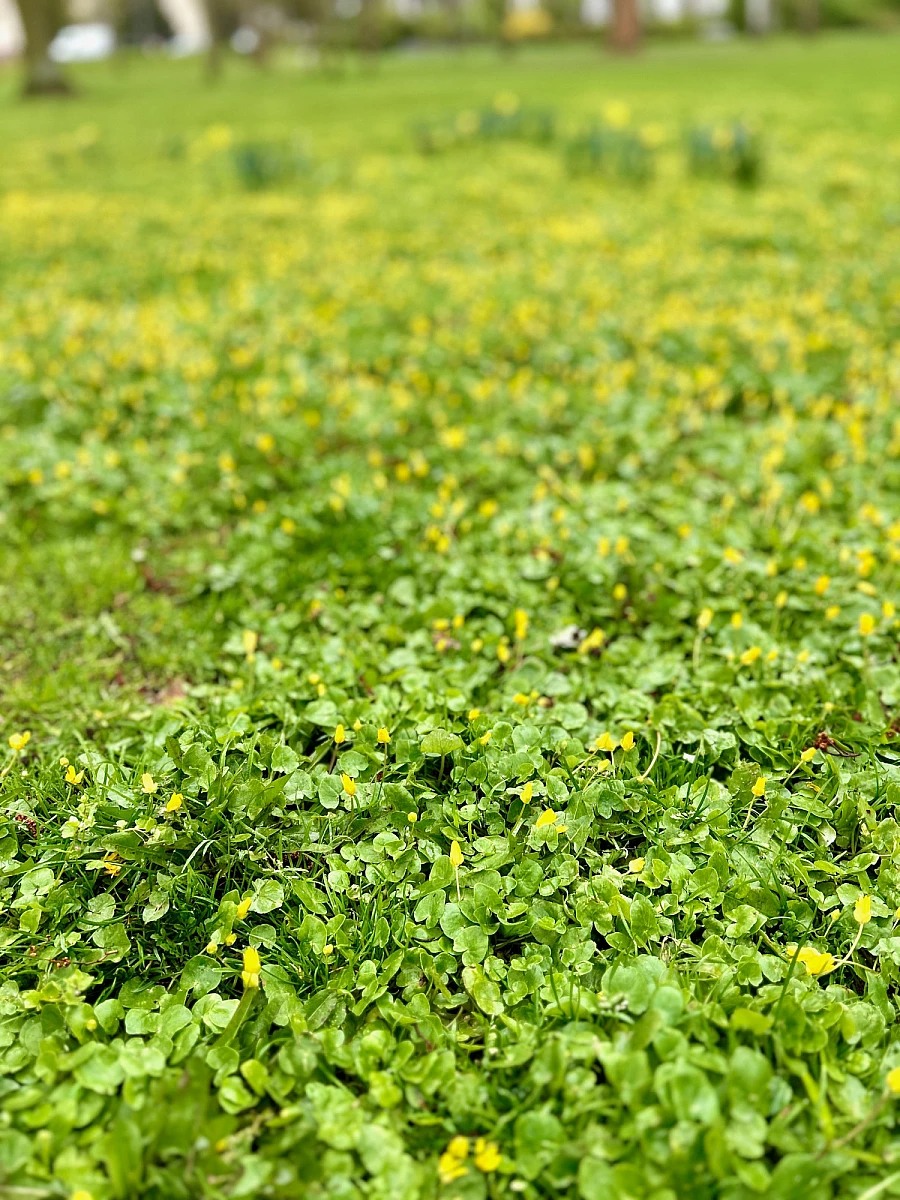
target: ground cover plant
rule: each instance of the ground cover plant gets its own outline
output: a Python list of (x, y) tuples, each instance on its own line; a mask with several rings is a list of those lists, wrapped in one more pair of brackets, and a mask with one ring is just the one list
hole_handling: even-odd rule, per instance
[[(586, 48), (402, 62), (338, 81), (279, 68), (261, 75), (233, 63), (216, 89), (205, 89), (190, 62), (86, 71), (78, 102), (21, 108), (4, 80), (0, 213), (0, 611), (3, 619), (0, 846), (0, 1192), (11, 1197), (567, 1197), (652, 1200), (900, 1195), (900, 1051), (895, 1032), (900, 970), (900, 674), (896, 588), (900, 566), (900, 191), (896, 41), (669, 49), (613, 67)], [(489, 108), (500, 94), (583, 130), (613, 109), (618, 129), (653, 130), (655, 172), (641, 181), (576, 171), (538, 141), (488, 138), (424, 157), (409, 136), (415, 121)], [(756, 188), (685, 163), (688, 130), (709, 130), (710, 155), (738, 125), (760, 131), (766, 166)], [(276, 146), (303, 170), (266, 169)]]

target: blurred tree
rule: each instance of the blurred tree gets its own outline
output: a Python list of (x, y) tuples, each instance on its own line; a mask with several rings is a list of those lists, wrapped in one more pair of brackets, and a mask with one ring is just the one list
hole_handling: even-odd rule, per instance
[(238, 8), (236, 0), (204, 0), (210, 37), (207, 59), (208, 74), (213, 78), (217, 77), (221, 69), (222, 55), (223, 49), (240, 24)]
[(359, 19), (360, 49), (364, 55), (371, 58), (379, 52), (381, 41), (381, 7), (380, 0), (361, 0)]
[(613, 0), (613, 10), (610, 28), (610, 43), (613, 49), (619, 52), (633, 52), (639, 47), (641, 36), (640, 18), (637, 0)]
[(24, 58), (25, 66), (24, 94), (30, 96), (72, 93), (71, 84), (59, 67), (51, 58), (49, 53), (50, 45), (55, 35), (65, 23), (65, 17), (62, 0), (18, 0), (26, 41)]

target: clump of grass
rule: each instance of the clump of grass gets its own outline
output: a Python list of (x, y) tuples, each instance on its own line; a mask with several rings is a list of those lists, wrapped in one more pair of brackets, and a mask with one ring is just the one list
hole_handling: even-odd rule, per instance
[(737, 120), (733, 122), (690, 128), (687, 139), (689, 169), (696, 177), (725, 179), (745, 187), (755, 187), (761, 182), (763, 170), (763, 149), (761, 135), (755, 127), (744, 121)]

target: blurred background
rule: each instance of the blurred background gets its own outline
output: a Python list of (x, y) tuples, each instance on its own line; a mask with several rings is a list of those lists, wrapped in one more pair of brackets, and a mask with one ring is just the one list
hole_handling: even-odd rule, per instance
[(864, 28), (886, 31), (900, 26), (900, 0), (0, 0), (0, 62), (21, 59), (25, 65), (25, 89), (27, 93), (59, 92), (71, 87), (65, 65), (106, 59), (123, 50), (178, 57), (204, 54), (213, 74), (220, 68), (223, 49), (263, 64), (278, 50), (288, 49), (307, 65), (332, 62), (348, 51), (358, 50), (370, 55), (378, 51), (493, 42), (508, 50), (520, 43), (584, 39), (602, 42), (614, 50), (632, 52), (646, 39), (696, 39), (722, 41), (741, 36), (761, 37), (784, 30), (810, 35), (827, 28)]

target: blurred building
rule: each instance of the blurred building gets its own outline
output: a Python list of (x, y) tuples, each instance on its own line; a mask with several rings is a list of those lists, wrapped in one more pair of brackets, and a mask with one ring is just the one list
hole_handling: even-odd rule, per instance
[(0, 62), (4, 59), (18, 56), (24, 46), (24, 33), (19, 12), (15, 0), (0, 0)]

